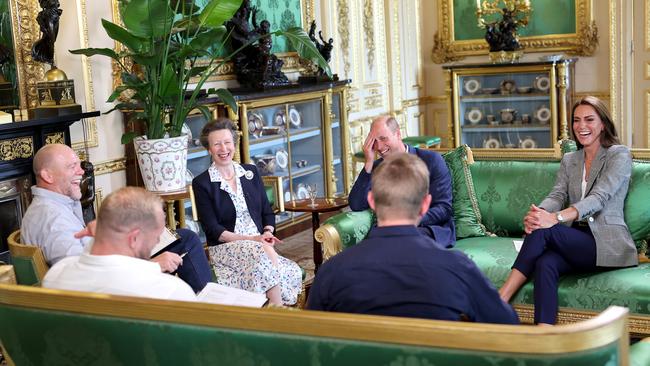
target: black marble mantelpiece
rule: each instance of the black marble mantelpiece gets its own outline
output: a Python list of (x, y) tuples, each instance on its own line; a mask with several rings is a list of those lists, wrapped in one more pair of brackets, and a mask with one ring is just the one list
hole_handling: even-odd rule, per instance
[(87, 118), (99, 116), (99, 111), (44, 118), (4, 124), (0, 124), (0, 181), (31, 174), (33, 154), (45, 144), (56, 142), (70, 145), (70, 139), (69, 126), (75, 122)]

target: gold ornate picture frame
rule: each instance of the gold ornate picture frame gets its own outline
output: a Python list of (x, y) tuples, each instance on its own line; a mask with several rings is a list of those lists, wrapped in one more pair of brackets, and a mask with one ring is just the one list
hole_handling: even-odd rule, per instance
[(36, 82), (42, 80), (44, 75), (44, 70), (42, 64), (33, 60), (31, 56), (31, 49), (34, 41), (40, 37), (40, 31), (36, 20), (40, 7), (37, 0), (8, 0), (9, 2), (12, 21), (12, 32), (14, 43), (14, 52), (16, 67), (16, 76), (18, 80), (18, 89), (21, 108), (33, 108), (37, 106), (38, 100), (38, 96), (36, 88)]
[[(598, 32), (592, 14), (592, 0), (574, 0), (575, 28), (575, 33), (551, 34), (521, 36), (520, 40), (525, 52), (564, 52), (571, 55), (590, 56), (594, 53), (598, 43)], [(463, 18), (464, 22), (476, 23), (476, 16), (468, 10), (471, 5), (475, 11), (477, 2), (473, 0), (439, 0), (438, 14), (439, 24), (439, 29), (434, 36), (434, 46), (432, 52), (432, 58), (435, 63), (442, 63), (459, 60), (467, 56), (488, 54), (488, 43), (482, 38), (458, 40), (454, 33), (455, 4), (462, 4), (466, 7)], [(533, 13), (536, 6), (554, 6), (550, 0), (532, 0)]]

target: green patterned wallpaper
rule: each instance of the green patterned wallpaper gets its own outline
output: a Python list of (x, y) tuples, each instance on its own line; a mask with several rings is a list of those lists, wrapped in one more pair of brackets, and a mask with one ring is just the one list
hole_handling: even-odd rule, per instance
[[(531, 5), (533, 9), (528, 26), (519, 30), (519, 36), (538, 36), (556, 34), (572, 34), (576, 32), (576, 0), (531, 0)], [(453, 0), (454, 40), (458, 41), (478, 39), (483, 39), (486, 31), (478, 27), (476, 14), (477, 4), (476, 0)]]
[[(258, 16), (258, 23), (265, 19), (271, 23), (271, 30), (274, 31), (279, 29), (283, 30), (297, 26), (302, 27), (302, 21), (301, 0), (250, 0), (251, 6), (255, 6), (259, 9)], [(290, 46), (284, 37), (274, 37), (272, 51), (275, 53), (280, 53), (294, 51)]]

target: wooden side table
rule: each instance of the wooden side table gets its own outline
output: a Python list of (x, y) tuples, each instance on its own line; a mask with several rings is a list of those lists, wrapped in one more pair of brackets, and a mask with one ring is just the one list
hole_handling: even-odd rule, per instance
[(182, 228), (186, 227), (185, 212), (185, 208), (184, 203), (185, 199), (190, 199), (192, 204), (191, 206), (192, 210), (192, 217), (194, 221), (197, 221), (197, 215), (195, 210), (194, 197), (192, 186), (188, 185), (185, 190), (164, 193), (154, 192), (162, 198), (165, 203), (165, 207), (167, 219), (167, 227), (171, 230), (175, 230), (177, 227), (175, 208), (178, 213), (178, 227)]
[[(316, 198), (314, 207), (311, 206), (311, 200), (307, 199), (301, 200), (294, 200), (285, 202), (285, 211), (298, 212), (310, 212), (312, 215), (312, 224), (313, 234), (320, 226), (319, 214), (326, 212), (336, 211), (348, 206), (347, 198)], [(321, 244), (312, 235), (313, 245), (313, 257), (315, 265), (315, 274), (323, 261)]]

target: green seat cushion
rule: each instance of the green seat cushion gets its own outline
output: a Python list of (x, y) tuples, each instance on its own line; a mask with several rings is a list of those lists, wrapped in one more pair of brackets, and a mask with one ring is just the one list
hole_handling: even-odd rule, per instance
[(356, 244), (366, 237), (370, 229), (376, 222), (376, 218), (373, 211), (369, 209), (368, 210), (353, 212), (345, 212), (331, 217), (324, 222), (324, 224), (329, 224), (334, 226), (341, 237), (342, 249), (345, 249)]
[[(601, 312), (611, 305), (616, 305), (628, 307), (631, 313), (650, 315), (650, 288), (648, 280), (650, 276), (650, 263), (645, 263), (635, 267), (609, 270), (605, 271), (566, 275), (560, 278), (558, 296), (559, 306)], [(457, 242), (454, 249), (462, 251), (472, 259), (497, 289), (502, 286), (517, 255), (513, 243), (513, 238), (497, 237), (466, 238)], [(532, 305), (534, 301), (532, 281), (529, 281), (516, 295), (512, 302), (516, 304), (527, 304)]]
[(554, 184), (559, 166), (559, 161), (545, 162), (515, 161), (476, 161), (470, 167), (483, 225), (491, 232), (501, 236), (521, 236), (523, 232), (523, 218), (530, 208), (530, 204), (539, 204), (551, 190)]
[(474, 188), (474, 184), (468, 162), (468, 148), (466, 144), (444, 154), (443, 157), (449, 169), (452, 179), (452, 194), (453, 198), (452, 205), (454, 212), (454, 218), (456, 230), (456, 238), (462, 238), (476, 236), (484, 236), (488, 234), (486, 229), (481, 222), (481, 216)]
[(441, 143), (441, 138), (436, 136), (429, 136), (423, 135), (425, 136), (413, 136), (402, 138), (402, 142), (408, 145), (415, 146), (417, 147), (423, 145), (428, 147), (431, 146), (436, 145)]

